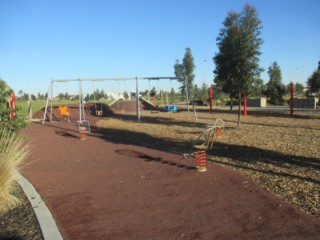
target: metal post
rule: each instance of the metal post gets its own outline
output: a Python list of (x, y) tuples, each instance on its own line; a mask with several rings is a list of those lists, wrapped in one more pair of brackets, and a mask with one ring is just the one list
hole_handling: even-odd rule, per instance
[(45, 110), (43, 118), (43, 121), (42, 123), (44, 126), (45, 122), (47, 111), (49, 101), (50, 91), (51, 91), (52, 79), (49, 85), (48, 93), (46, 103)]
[(148, 80), (149, 82), (148, 88), (149, 86), (148, 93), (148, 100), (150, 103), (150, 79)]
[(81, 106), (82, 116), (82, 120), (86, 120), (84, 106), (85, 108), (83, 101), (84, 100), (83, 91), (82, 84), (82, 80), (80, 80), (81, 90), (81, 99), (80, 97), (81, 101)]
[(187, 81), (186, 80), (186, 76), (184, 76), (185, 87), (186, 95), (186, 101), (188, 113), (189, 120), (190, 118), (189, 103), (188, 90)]
[(136, 76), (136, 111), (139, 124), (140, 122), (140, 111), (139, 96), (139, 88), (138, 83), (138, 79)]
[(51, 104), (50, 111), (50, 122), (52, 122), (52, 114), (53, 108), (52, 104), (53, 98), (53, 79), (51, 82), (52, 87), (51, 85), (51, 99), (50, 106)]
[(293, 115), (293, 95), (294, 89), (294, 85), (291, 81), (290, 86), (290, 94), (291, 92), (290, 97), (290, 115)]
[(82, 92), (81, 94), (82, 91), (81, 88), (81, 84), (80, 79), (78, 79), (79, 89), (79, 123), (82, 124), (82, 110), (81, 97)]

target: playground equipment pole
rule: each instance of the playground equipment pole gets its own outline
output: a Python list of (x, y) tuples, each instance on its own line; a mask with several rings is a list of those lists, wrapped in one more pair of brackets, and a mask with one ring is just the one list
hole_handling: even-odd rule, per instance
[(51, 94), (50, 109), (50, 122), (52, 122), (53, 107), (53, 79), (51, 82), (51, 92), (50, 90)]
[(78, 104), (79, 102), (79, 123), (82, 124), (82, 117), (81, 102), (81, 83), (79, 78), (78, 81), (79, 86), (78, 87), (79, 101)]
[(185, 89), (186, 93), (186, 99), (187, 103), (186, 101), (188, 113), (189, 120), (190, 118), (189, 103), (189, 96), (187, 95), (189, 95), (187, 83), (187, 78), (188, 77), (184, 76)]
[(244, 115), (246, 118), (247, 114), (247, 97), (245, 94), (244, 99)]
[(294, 85), (291, 81), (290, 86), (290, 94), (291, 92), (290, 97), (290, 115), (293, 115), (293, 95), (294, 89)]
[(138, 83), (138, 79), (136, 76), (135, 80), (136, 78), (136, 112), (138, 119), (139, 124), (140, 122), (140, 113), (139, 98), (139, 92)]

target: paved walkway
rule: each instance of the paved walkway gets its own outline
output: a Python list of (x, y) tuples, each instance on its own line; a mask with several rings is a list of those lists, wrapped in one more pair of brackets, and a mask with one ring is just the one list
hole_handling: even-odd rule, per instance
[(120, 136), (114, 136), (97, 132), (87, 137), (87, 141), (80, 141), (78, 133), (65, 123), (60, 122), (48, 125), (34, 124), (25, 130), (32, 148), (32, 152), (23, 168), (22, 174), (29, 180), (40, 194), (54, 217), (64, 239), (318, 239), (320, 230), (320, 221), (309, 215), (303, 213), (239, 174), (209, 162), (208, 172), (202, 173), (192, 170), (193, 162), (189, 159), (181, 159), (178, 155), (127, 144)]

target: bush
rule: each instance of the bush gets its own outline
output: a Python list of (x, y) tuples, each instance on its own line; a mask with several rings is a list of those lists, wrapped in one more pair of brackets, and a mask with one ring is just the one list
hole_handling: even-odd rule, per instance
[(8, 106), (8, 100), (12, 94), (12, 90), (8, 87), (4, 81), (0, 80), (0, 130), (3, 129), (11, 131), (16, 131), (21, 129), (27, 125), (27, 122), (22, 118), (18, 118), (16, 114), (16, 118), (10, 119), (10, 114), (12, 113), (17, 113), (20, 109), (20, 108), (13, 109), (9, 109)]
[(18, 168), (20, 163), (24, 160), (29, 152), (29, 147), (23, 143), (23, 137), (11, 131), (4, 129), (0, 129), (0, 213), (4, 213), (19, 203), (19, 200), (11, 194), (13, 189), (14, 177), (13, 178), (14, 173)]
[(199, 106), (203, 106), (206, 104), (201, 100), (193, 100), (189, 102), (189, 105)]

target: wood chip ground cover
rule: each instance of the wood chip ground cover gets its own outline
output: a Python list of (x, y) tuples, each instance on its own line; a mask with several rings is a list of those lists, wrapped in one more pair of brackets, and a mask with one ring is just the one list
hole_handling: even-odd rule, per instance
[(13, 208), (6, 213), (0, 215), (0, 240), (9, 239), (26, 239), (41, 240), (43, 239), (42, 235), (37, 219), (35, 215), (32, 207), (18, 184), (16, 184), (14, 194), (21, 201), (19, 205)]
[(320, 134), (320, 112), (297, 111), (292, 118), (288, 112), (265, 112), (261, 111), (249, 112), (249, 116), (242, 118), (242, 124), (240, 128), (236, 128), (237, 122), (237, 115), (235, 111), (231, 113), (226, 110), (218, 111), (214, 114), (203, 113), (200, 108), (197, 123), (192, 113), (189, 120), (187, 112), (150, 114), (150, 112), (142, 112), (141, 123), (138, 123), (134, 115), (121, 116), (100, 121), (97, 125), (115, 133), (118, 131), (127, 132), (129, 138), (134, 135), (133, 142), (138, 142), (142, 145), (183, 154), (190, 152), (192, 141), (218, 118), (224, 119), (225, 125), (225, 130), (221, 139), (215, 142), (214, 147), (208, 154), (208, 160), (238, 171), (262, 185), (267, 189), (302, 210), (315, 216), (320, 220), (320, 146), (319, 142)]

